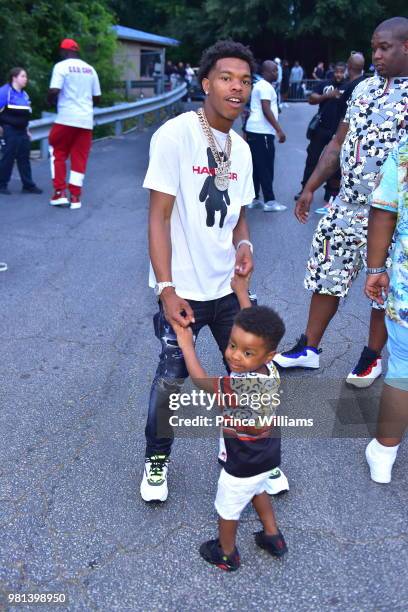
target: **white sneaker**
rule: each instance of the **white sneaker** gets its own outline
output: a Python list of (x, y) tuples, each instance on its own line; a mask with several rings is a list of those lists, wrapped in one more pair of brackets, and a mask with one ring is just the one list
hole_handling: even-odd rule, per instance
[(70, 209), (80, 209), (81, 207), (81, 202), (78, 196), (71, 195), (71, 198)]
[(259, 198), (254, 198), (251, 203), (246, 206), (246, 208), (251, 209), (257, 208), (261, 208), (264, 206)]
[(390, 449), (395, 449), (395, 447), (383, 447), (384, 451), (377, 449), (380, 445), (376, 439), (373, 439), (367, 446), (365, 450), (366, 459), (369, 466), (371, 479), (377, 483), (386, 484), (391, 482), (392, 476), (392, 468), (396, 458), (396, 452), (390, 452)]
[(167, 475), (169, 459), (167, 455), (155, 455), (150, 457), (146, 457), (143, 478), (140, 487), (140, 493), (143, 500), (147, 502), (156, 501), (163, 502), (167, 499), (168, 495)]
[(287, 209), (287, 207), (280, 203), (275, 200), (270, 200), (272, 201), (268, 201), (263, 204), (263, 208), (264, 212), (278, 212), (283, 211)]
[(289, 368), (298, 367), (310, 369), (319, 369), (320, 361), (319, 357), (321, 350), (307, 345), (307, 338), (303, 333), (293, 348), (288, 351), (278, 353), (273, 357), (273, 361), (283, 368)]
[(266, 492), (271, 495), (277, 495), (289, 490), (289, 484), (287, 478), (284, 474), (279, 468), (275, 468), (275, 469), (271, 471), (266, 487)]

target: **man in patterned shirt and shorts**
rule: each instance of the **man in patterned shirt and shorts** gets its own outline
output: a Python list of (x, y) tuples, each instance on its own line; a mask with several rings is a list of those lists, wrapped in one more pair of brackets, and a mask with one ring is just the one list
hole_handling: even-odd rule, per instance
[[(314, 172), (306, 184), (296, 206), (295, 215), (300, 222), (304, 223), (308, 220), (313, 194), (337, 168), (340, 163), (342, 177), (339, 195), (326, 215), (319, 223), (314, 234), (304, 283), (306, 288), (313, 291), (306, 330), (292, 349), (275, 356), (274, 361), (283, 367), (319, 368), (319, 345), (326, 329), (337, 310), (340, 299), (346, 297), (352, 284), (362, 267), (366, 267), (367, 232), (369, 205), (368, 199), (375, 186), (375, 181), (383, 163), (394, 146), (405, 134), (408, 121), (408, 18), (396, 17), (381, 23), (375, 30), (372, 39), (373, 61), (378, 75), (364, 80), (356, 87), (348, 104), (348, 110), (335, 135), (324, 151)], [(358, 362), (347, 378), (347, 382), (358, 387), (369, 387), (382, 372), (381, 353), (387, 339), (383, 307), (373, 304), (371, 315), (368, 346), (364, 347)]]

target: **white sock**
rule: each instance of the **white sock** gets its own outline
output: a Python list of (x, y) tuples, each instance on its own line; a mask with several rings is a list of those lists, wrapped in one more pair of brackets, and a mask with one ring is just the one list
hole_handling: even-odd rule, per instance
[(378, 442), (379, 441), (375, 438), (371, 441), (371, 445), (372, 451), (376, 454), (382, 454), (395, 459), (400, 444), (398, 444), (394, 446), (385, 446)]

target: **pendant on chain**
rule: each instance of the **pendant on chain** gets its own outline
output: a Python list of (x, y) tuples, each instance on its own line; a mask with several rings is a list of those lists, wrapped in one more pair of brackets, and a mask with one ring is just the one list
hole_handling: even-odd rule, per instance
[(216, 174), (215, 179), (215, 185), (217, 189), (218, 190), (222, 192), (227, 190), (229, 185), (229, 178), (228, 174)]

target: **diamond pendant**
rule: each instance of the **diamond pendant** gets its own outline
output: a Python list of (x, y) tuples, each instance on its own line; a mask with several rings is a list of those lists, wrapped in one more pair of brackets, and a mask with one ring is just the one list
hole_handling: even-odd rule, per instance
[(228, 189), (229, 183), (229, 176), (226, 174), (217, 174), (215, 177), (215, 184), (216, 188), (220, 191), (225, 191)]

